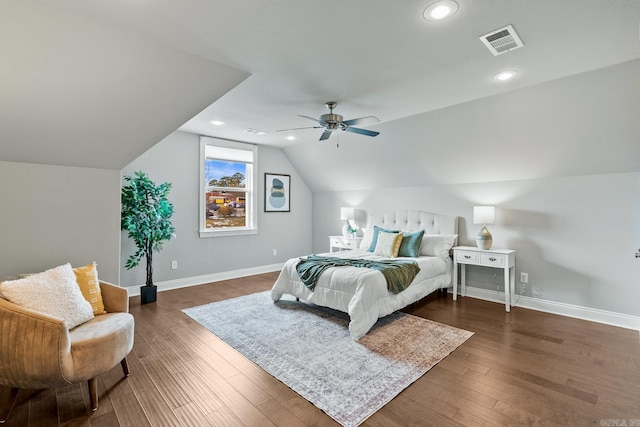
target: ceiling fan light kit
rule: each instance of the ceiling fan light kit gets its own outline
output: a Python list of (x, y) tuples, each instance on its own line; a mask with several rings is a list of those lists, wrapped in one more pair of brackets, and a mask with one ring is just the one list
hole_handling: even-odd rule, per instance
[(376, 116), (368, 116), (355, 119), (343, 120), (343, 116), (339, 114), (335, 114), (332, 110), (338, 106), (336, 102), (332, 101), (325, 104), (329, 111), (329, 113), (323, 114), (317, 119), (309, 116), (299, 115), (301, 117), (317, 122), (319, 126), (315, 126), (289, 129), (278, 130), (278, 132), (306, 129), (325, 129), (319, 139), (321, 141), (328, 139), (333, 131), (338, 130), (350, 132), (372, 137), (379, 135), (379, 132), (369, 130), (361, 128), (353, 127), (352, 125), (360, 124), (370, 119), (375, 120), (376, 123), (380, 121)]

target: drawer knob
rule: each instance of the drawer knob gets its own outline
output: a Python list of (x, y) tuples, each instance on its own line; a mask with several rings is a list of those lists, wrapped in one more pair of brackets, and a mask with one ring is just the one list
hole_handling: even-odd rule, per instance
[(471, 259), (471, 256), (469, 255), (464, 255), (464, 258), (467, 259)]
[(497, 259), (494, 257), (490, 257), (489, 259), (490, 261), (495, 262)]

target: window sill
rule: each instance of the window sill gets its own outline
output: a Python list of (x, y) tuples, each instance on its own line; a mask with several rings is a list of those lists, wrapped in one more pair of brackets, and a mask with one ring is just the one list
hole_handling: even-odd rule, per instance
[(210, 230), (199, 230), (199, 238), (226, 237), (233, 236), (246, 235), (250, 235), (257, 234), (258, 231), (257, 228), (242, 228), (240, 229), (232, 229)]

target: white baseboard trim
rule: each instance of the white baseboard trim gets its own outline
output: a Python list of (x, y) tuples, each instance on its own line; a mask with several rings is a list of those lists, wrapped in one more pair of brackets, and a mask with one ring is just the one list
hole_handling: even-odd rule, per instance
[[(158, 286), (158, 292), (198, 285), (208, 283), (237, 278), (281, 270), (284, 264), (283, 263), (229, 271), (198, 276), (159, 282), (154, 283)], [(126, 287), (129, 297), (140, 295), (140, 286), (131, 286)]]
[[(640, 330), (640, 317), (602, 310), (558, 302), (517, 295), (513, 297), (514, 307), (519, 307), (585, 320), (635, 330)], [(504, 293), (498, 293), (502, 298), (498, 298), (495, 291), (466, 286), (466, 296), (499, 303), (504, 304)]]

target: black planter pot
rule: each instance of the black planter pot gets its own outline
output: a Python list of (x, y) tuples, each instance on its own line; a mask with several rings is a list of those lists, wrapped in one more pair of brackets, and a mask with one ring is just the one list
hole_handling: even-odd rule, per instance
[(151, 286), (141, 286), (140, 289), (141, 300), (141, 304), (146, 304), (156, 302), (157, 296), (157, 287), (158, 286), (155, 285)]

